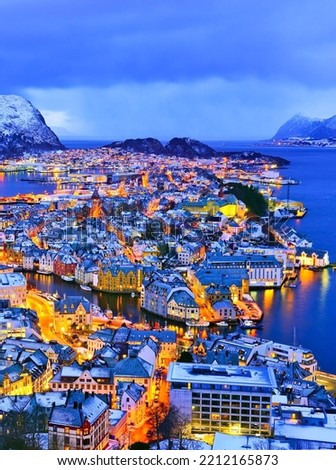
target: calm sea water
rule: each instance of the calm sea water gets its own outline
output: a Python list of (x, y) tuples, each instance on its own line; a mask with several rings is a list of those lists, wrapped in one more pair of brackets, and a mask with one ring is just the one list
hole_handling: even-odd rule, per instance
[[(255, 333), (259, 336), (277, 341), (304, 346), (311, 349), (317, 358), (321, 369), (336, 374), (336, 347), (334, 326), (336, 303), (336, 271), (327, 269), (322, 272), (316, 273), (304, 270), (300, 274), (301, 283), (296, 289), (284, 288), (277, 290), (258, 291), (251, 293), (264, 311), (264, 328)], [(336, 239), (335, 220), (336, 210), (334, 206), (336, 199), (336, 149), (288, 148), (260, 147), (248, 142), (210, 142), (212, 146), (219, 150), (254, 150), (265, 154), (284, 157), (291, 162), (288, 168), (281, 171), (283, 175), (299, 180), (301, 184), (290, 187), (290, 199), (301, 200), (308, 208), (308, 212), (303, 219), (291, 222), (297, 230), (313, 241), (315, 248), (328, 250), (332, 261), (336, 262)], [(115, 312), (120, 312), (135, 323), (140, 318), (139, 299), (133, 299), (129, 296), (84, 292), (85, 296), (98, 303), (104, 308), (109, 307)], [(51, 191), (54, 185), (24, 182), (20, 179), (26, 175), (21, 173), (0, 174), (0, 195), (13, 195), (18, 193)], [(80, 287), (48, 276), (29, 275), (29, 280), (36, 283), (40, 288), (50, 292), (54, 292), (84, 295)], [(66, 147), (85, 148), (99, 147), (105, 142), (65, 142)], [(274, 195), (287, 198), (287, 189), (283, 188)], [(152, 323), (153, 319), (147, 319)]]

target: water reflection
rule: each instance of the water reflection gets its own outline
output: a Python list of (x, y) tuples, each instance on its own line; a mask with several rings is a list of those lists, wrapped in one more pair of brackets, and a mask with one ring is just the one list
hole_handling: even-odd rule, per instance
[[(283, 288), (274, 290), (256, 291), (251, 293), (264, 312), (263, 330), (245, 330), (244, 334), (261, 337), (279, 342), (293, 344), (295, 331), (296, 343), (312, 350), (317, 358), (320, 367), (324, 370), (336, 373), (336, 365), (334, 358), (336, 350), (333, 325), (333, 310), (329, 307), (336, 304), (336, 273), (329, 269), (322, 272), (314, 272), (307, 270), (302, 270), (299, 276), (300, 284), (295, 288)], [(167, 328), (182, 336), (186, 332), (186, 327), (180, 323), (172, 321), (141, 311), (139, 297), (133, 298), (129, 295), (114, 294), (94, 291), (84, 292), (76, 283), (66, 283), (56, 276), (27, 273), (26, 276), (29, 284), (33, 285), (42, 290), (53, 294), (57, 291), (61, 295), (82, 295), (103, 309), (111, 309), (114, 315), (120, 314), (134, 323), (140, 322), (148, 325), (153, 328)], [(243, 332), (237, 327), (214, 327), (211, 332), (221, 334), (236, 331)], [(209, 330), (205, 328), (192, 328), (193, 337), (207, 337)]]

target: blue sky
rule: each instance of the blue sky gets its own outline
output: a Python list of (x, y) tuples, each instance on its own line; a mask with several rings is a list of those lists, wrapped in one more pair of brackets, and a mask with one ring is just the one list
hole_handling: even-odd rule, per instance
[(277, 2), (265, 0), (31, 0), (0, 0), (0, 94), (21, 94), (39, 108), (48, 124), (61, 135), (112, 140), (150, 136), (165, 140), (177, 136), (187, 136), (201, 140), (262, 139), (272, 137), (281, 124), (296, 113), (323, 118), (336, 114), (336, 2), (332, 0), (284, 0)]

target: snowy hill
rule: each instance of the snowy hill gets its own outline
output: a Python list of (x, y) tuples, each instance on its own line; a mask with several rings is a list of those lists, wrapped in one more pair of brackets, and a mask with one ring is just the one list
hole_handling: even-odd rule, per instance
[(296, 138), (302, 138), (319, 140), (320, 139), (328, 139), (336, 137), (336, 115), (331, 117), (332, 118), (324, 119), (310, 118), (297, 114), (290, 119), (281, 126), (273, 138), (273, 140), (282, 140)]
[(13, 156), (25, 153), (33, 153), (51, 150), (63, 149), (64, 147), (51, 129), (47, 126), (43, 117), (39, 111), (27, 100), (21, 96), (13, 95), (0, 95), (0, 155)]

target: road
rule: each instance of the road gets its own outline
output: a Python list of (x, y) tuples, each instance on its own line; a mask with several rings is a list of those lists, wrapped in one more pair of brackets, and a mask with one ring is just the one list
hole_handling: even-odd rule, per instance
[(324, 386), (327, 391), (336, 398), (336, 375), (335, 375), (320, 371), (319, 370), (316, 374), (316, 381), (320, 386)]
[(49, 301), (40, 295), (36, 292), (29, 291), (27, 294), (27, 299), (26, 301), (27, 307), (33, 310), (37, 313), (39, 320), (39, 325), (41, 329), (41, 334), (44, 341), (49, 341), (54, 340), (60, 343), (73, 347), (65, 338), (64, 336), (55, 332), (53, 328), (53, 303)]
[(150, 422), (150, 409), (156, 406), (159, 406), (160, 403), (164, 403), (169, 408), (169, 385), (166, 379), (166, 374), (167, 373), (163, 372), (161, 377), (157, 382), (156, 380), (155, 386), (159, 392), (158, 401), (157, 403), (150, 403), (148, 408), (146, 412), (146, 417), (144, 423), (138, 426), (131, 426), (129, 432), (129, 439), (131, 443), (138, 442), (136, 441), (144, 442), (148, 442), (147, 432), (153, 430), (152, 424)]

